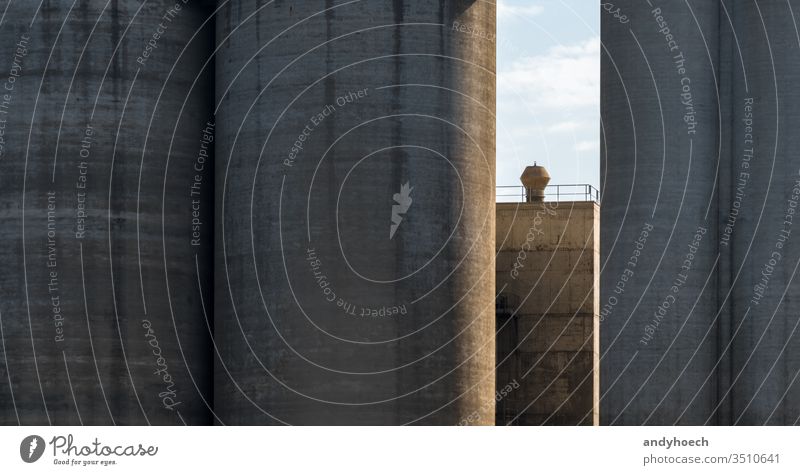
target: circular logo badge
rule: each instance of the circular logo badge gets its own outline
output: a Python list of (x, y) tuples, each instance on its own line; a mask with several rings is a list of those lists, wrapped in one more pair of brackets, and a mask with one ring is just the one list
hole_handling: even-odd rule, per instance
[(45, 447), (45, 442), (43, 438), (37, 435), (30, 435), (23, 439), (20, 445), (20, 455), (23, 461), (27, 463), (32, 463), (37, 461), (43, 455)]

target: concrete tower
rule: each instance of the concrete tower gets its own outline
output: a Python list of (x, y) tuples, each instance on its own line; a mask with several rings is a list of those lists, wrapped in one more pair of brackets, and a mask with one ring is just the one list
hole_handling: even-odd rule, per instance
[(581, 197), (571, 185), (563, 188), (570, 198), (560, 201), (558, 192), (545, 193), (550, 176), (545, 168), (534, 164), (525, 168), (520, 178), (525, 192), (525, 203), (502, 202), (496, 204), (496, 286), (498, 295), (496, 309), (496, 425), (595, 425), (599, 424), (599, 218), (600, 208), (587, 184), (587, 194)]
[(602, 364), (602, 423), (658, 424), (795, 424), (800, 416), (798, 312), (796, 273), (800, 249), (796, 234), (795, 212), (800, 198), (800, 162), (795, 157), (800, 141), (793, 127), (800, 119), (800, 100), (795, 92), (800, 75), (800, 47), (793, 18), (797, 8), (788, 3), (729, 1), (681, 3), (653, 2), (652, 8), (638, 2), (622, 2), (621, 11), (603, 16), (602, 112), (604, 129), (603, 183)]
[(800, 369), (800, 306), (797, 270), (800, 257), (800, 220), (796, 214), (800, 195), (800, 140), (796, 125), (800, 120), (800, 97), (796, 92), (800, 79), (800, 45), (794, 20), (800, 6), (795, 2), (761, 2), (729, 1), (724, 3), (735, 34), (729, 50), (731, 92), (729, 122), (723, 125), (730, 128), (730, 178), (719, 186), (730, 190), (720, 217), (721, 235), (725, 240), (721, 250), (730, 260), (730, 284), (729, 305), (724, 308), (730, 320), (723, 339), (730, 344), (730, 363), (725, 386), (721, 386), (721, 411), (729, 412), (726, 423), (751, 425), (770, 424), (794, 425), (800, 417), (800, 387), (797, 380)]
[(717, 65), (719, 46), (719, 12), (717, 2), (655, 2), (616, 1), (619, 11), (602, 14), (601, 105), (602, 132), (601, 283), (601, 424), (703, 424), (714, 412), (716, 403), (717, 323), (717, 173), (728, 161), (719, 159)]
[(219, 134), (217, 143), (216, 194), (218, 227), (216, 261), (215, 337), (222, 356), (215, 372), (215, 401), (220, 419), (227, 424), (445, 424), (494, 422), (494, 306), (495, 4), (472, 0), (255, 2), (223, 3), (217, 27), (217, 90)]
[[(64, 2), (10, 2), (0, 22), (0, 41), (3, 45), (0, 145), (0, 323), (3, 356), (0, 361), (0, 424), (211, 424), (211, 345), (197, 284), (208, 285), (207, 273), (212, 243), (207, 228), (199, 229), (198, 246), (193, 246), (192, 207), (210, 227), (212, 176), (196, 169), (210, 115), (210, 80), (201, 69), (211, 47), (210, 30), (201, 28), (208, 12), (191, 5), (173, 1)], [(193, 197), (192, 185), (199, 174), (204, 184)]]

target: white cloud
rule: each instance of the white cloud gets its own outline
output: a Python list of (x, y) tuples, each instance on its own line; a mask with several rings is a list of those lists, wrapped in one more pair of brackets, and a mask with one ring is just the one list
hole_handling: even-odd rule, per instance
[(576, 143), (574, 149), (578, 152), (590, 152), (599, 151), (599, 140), (583, 140)]
[[(499, 64), (497, 105), (498, 117), (498, 184), (517, 184), (522, 168), (536, 160), (548, 167), (553, 178), (552, 183), (596, 183), (599, 163), (600, 43), (599, 37), (584, 37), (584, 41), (576, 41), (548, 48), (543, 46), (534, 54), (515, 55), (516, 59), (503, 61), (501, 55)], [(503, 45), (502, 37), (498, 36), (499, 45)]]
[(566, 133), (574, 132), (582, 129), (590, 125), (583, 121), (571, 120), (567, 120), (552, 124), (546, 128), (546, 132), (551, 134)]
[(523, 99), (519, 106), (563, 109), (570, 108), (594, 107), (599, 105), (600, 77), (599, 73), (600, 53), (600, 40), (596, 37), (577, 44), (552, 47), (545, 54), (523, 57), (514, 62), (508, 69), (498, 74), (498, 88), (508, 101), (518, 102)]
[(498, 0), (497, 5), (497, 15), (502, 19), (514, 19), (524, 17), (529, 17), (539, 15), (544, 9), (539, 5), (511, 5), (506, 1)]

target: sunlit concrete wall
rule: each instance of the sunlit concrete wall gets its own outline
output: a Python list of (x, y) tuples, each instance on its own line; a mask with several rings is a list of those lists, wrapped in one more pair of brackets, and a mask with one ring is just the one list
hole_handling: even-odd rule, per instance
[[(494, 356), (494, 304), (495, 47), (495, 4), (476, 0), (260, 2), (249, 0), (221, 4), (216, 30), (219, 50), (216, 87), (219, 104), (216, 179), (218, 221), (216, 263), (215, 336), (222, 356), (215, 372), (215, 401), (225, 424), (459, 424), (492, 400)], [(492, 408), (470, 423), (493, 424)], [(405, 185), (411, 201), (393, 211)]]
[(497, 334), (496, 423), (528, 425), (551, 424), (561, 425), (598, 424), (599, 366), (599, 206), (593, 202), (545, 202), (541, 203), (498, 203), (496, 239), (497, 261)]

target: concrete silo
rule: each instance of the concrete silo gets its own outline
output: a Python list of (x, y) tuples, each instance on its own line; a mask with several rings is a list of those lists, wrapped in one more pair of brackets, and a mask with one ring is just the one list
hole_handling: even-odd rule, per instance
[[(792, 156), (800, 144), (793, 128), (800, 116), (796, 86), (800, 71), (796, 65), (800, 48), (790, 4), (731, 1), (644, 6), (628, 2), (621, 7), (626, 16), (608, 14), (603, 17), (602, 101), (604, 150), (601, 303), (602, 332), (602, 423), (793, 424), (798, 421), (798, 321), (795, 277), (798, 253), (794, 218), (800, 197), (800, 165)], [(634, 333), (646, 333), (638, 343)]]
[(494, 424), (494, 306), (495, 4), (471, 0), (259, 2), (221, 3), (217, 27), (217, 74), (218, 128), (216, 179), (217, 228), (215, 278), (215, 339), (222, 355), (215, 371), (215, 401), (221, 421), (227, 424), (275, 423), (300, 424)]
[(716, 274), (718, 206), (716, 188), (717, 170), (727, 166), (727, 158), (719, 159), (719, 120), (717, 70), (720, 13), (717, 2), (652, 2), (615, 1), (618, 11), (602, 11), (601, 108), (601, 180), (602, 196), (601, 219), (601, 424), (703, 424), (715, 412), (717, 388), (717, 285)]
[[(70, 2), (10, 2), (0, 23), (3, 94), (0, 110), (3, 121), (0, 166), (0, 214), (3, 219), (0, 275), (3, 357), (0, 361), (0, 424), (211, 424), (211, 344), (197, 285), (210, 285), (211, 229), (192, 230), (193, 215), (211, 225), (213, 177), (195, 168), (202, 155), (211, 115), (210, 78), (201, 68), (213, 46), (212, 28), (201, 28), (209, 12), (191, 2), (160, 1)], [(198, 176), (202, 187), (192, 188)]]
[(752, 425), (771, 424), (794, 425), (800, 416), (800, 388), (797, 383), (800, 366), (800, 302), (798, 296), (797, 264), (800, 257), (800, 240), (798, 233), (797, 205), (800, 200), (800, 160), (795, 156), (800, 144), (795, 125), (800, 121), (800, 97), (796, 91), (800, 76), (800, 47), (793, 18), (798, 9), (789, 3), (732, 1), (726, 3), (735, 36), (730, 49), (731, 61), (729, 80), (731, 87), (730, 139), (731, 172), (729, 181), (720, 185), (730, 189), (725, 211), (721, 210), (721, 233), (726, 239), (725, 247), (730, 258), (731, 300), (725, 310), (731, 315), (724, 339), (729, 343), (730, 368), (725, 385), (720, 387), (721, 411), (726, 417), (726, 423)]

